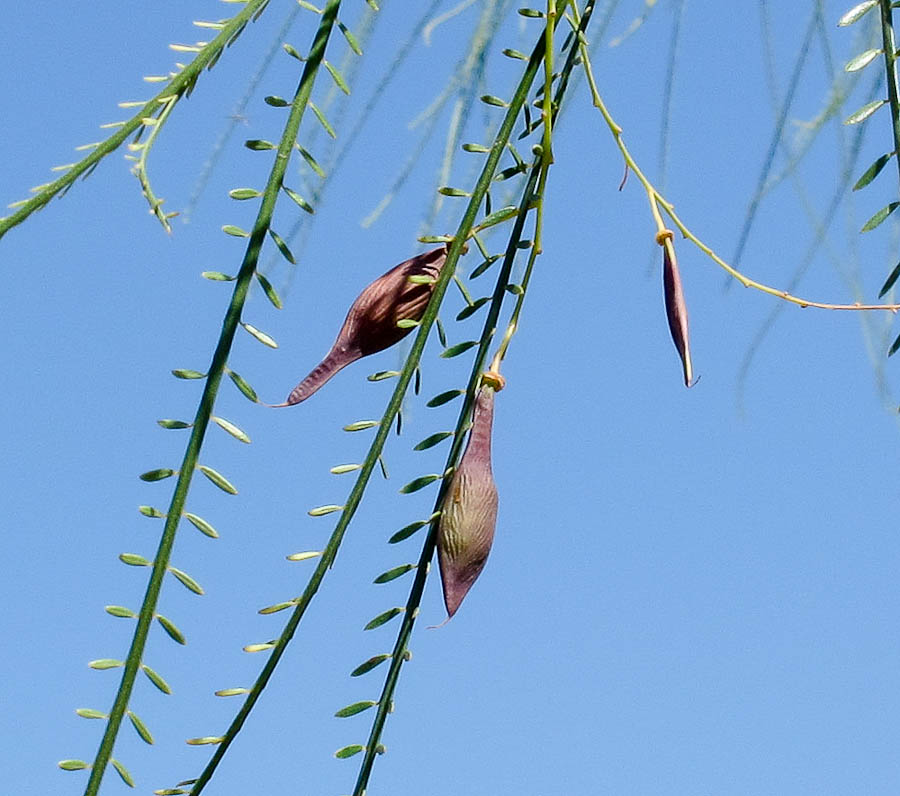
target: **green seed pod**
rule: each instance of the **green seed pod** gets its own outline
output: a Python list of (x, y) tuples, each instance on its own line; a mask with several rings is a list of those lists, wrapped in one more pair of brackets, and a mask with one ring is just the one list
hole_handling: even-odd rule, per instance
[(467, 593), (484, 568), (494, 537), (498, 506), (498, 495), (491, 468), (491, 436), (495, 390), (502, 388), (502, 382), (498, 376), (485, 380), (476, 398), (469, 440), (443, 501), (437, 534), (437, 549), (445, 604), (449, 618), (455, 614)]

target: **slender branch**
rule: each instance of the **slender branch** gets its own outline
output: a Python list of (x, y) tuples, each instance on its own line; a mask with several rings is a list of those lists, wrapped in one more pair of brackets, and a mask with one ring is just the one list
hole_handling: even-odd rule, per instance
[[(507, 110), (448, 252), (447, 260), (435, 285), (431, 300), (420, 322), (418, 331), (385, 412), (377, 427), (376, 434), (335, 527), (301, 596), (297, 598), (291, 615), (255, 682), (206, 767), (192, 787), (191, 794), (197, 796), (208, 781), (260, 698), (327, 572), (334, 562), (346, 531), (356, 511), (403, 401), (406, 391), (418, 365), (447, 288), (453, 276), (465, 241), (474, 226), (483, 198), (490, 186), (500, 160), (510, 138), (514, 124), (541, 63), (543, 47), (543, 37), (533, 55)], [(496, 312), (488, 314), (492, 324), (496, 322)], [(482, 343), (485, 357), (489, 336)], [(561, 7), (567, 0), (558, 0)]]
[[(546, 175), (548, 151), (541, 146), (524, 190), (497, 279), (468, 382), (464, 404), (459, 414), (451, 448), (443, 472), (452, 472), (461, 454), (474, 400), (494, 334), (527, 216), (535, 200), (534, 192), (542, 174)], [(415, 575), (391, 658), (354, 790), (352, 796), (364, 796), (375, 758), (379, 752), (381, 735), (393, 701), (393, 695), (402, 665), (407, 659), (407, 648), (418, 613), (436, 542), (437, 520), (450, 482), (446, 477), (441, 482), (427, 536), (415, 570)], [(522, 103), (521, 94), (526, 94), (542, 59), (546, 38), (542, 36), (535, 47), (504, 122), (514, 123)], [(577, 51), (574, 42), (553, 102), (553, 114), (558, 113)], [(594, 3), (588, 2), (581, 20), (580, 31), (587, 29)], [(560, 14), (569, 0), (559, 0), (555, 6)]]
[(663, 232), (666, 228), (660, 211), (661, 207), (686, 239), (690, 241), (705, 254), (745, 287), (750, 287), (801, 307), (812, 307), (831, 310), (882, 310), (896, 312), (900, 308), (900, 304), (840, 304), (815, 301), (795, 296), (785, 290), (781, 290), (749, 278), (725, 261), (691, 231), (674, 211), (674, 205), (670, 202), (658, 191), (644, 174), (630, 153), (623, 140), (622, 129), (612, 117), (599, 94), (590, 64), (588, 49), (583, 38), (580, 43), (580, 51), (594, 106), (599, 110), (611, 132), (626, 164), (627, 169), (634, 173), (643, 186), (648, 197), (658, 232)]
[(894, 144), (893, 152), (898, 153), (896, 159), (899, 175), (900, 173), (900, 98), (898, 94), (897, 55), (892, 20), (892, 0), (880, 0), (880, 10), (884, 61), (891, 115)]
[(82, 175), (87, 176), (103, 158), (115, 151), (133, 132), (145, 126), (145, 119), (152, 118), (158, 111), (160, 106), (175, 96), (179, 97), (190, 92), (204, 69), (212, 67), (226, 47), (238, 36), (249, 22), (264, 11), (269, 0), (248, 0), (245, 7), (227, 22), (215, 39), (203, 47), (194, 59), (187, 65), (155, 96), (150, 100), (129, 120), (122, 123), (117, 132), (101, 143), (86, 157), (74, 165), (60, 178), (41, 187), (34, 197), (10, 205), (18, 208), (12, 215), (0, 219), (0, 239), (13, 227), (21, 223), (34, 212), (49, 203), (52, 198), (65, 192)]
[(150, 626), (154, 618), (163, 578), (167, 570), (178, 526), (220, 385), (249, 288), (268, 229), (304, 111), (307, 106), (316, 74), (323, 58), (328, 36), (335, 21), (340, 0), (331, 0), (325, 10), (291, 107), (291, 111), (277, 151), (254, 227), (236, 280), (234, 289), (200, 400), (157, 552), (118, 692), (92, 770), (84, 796), (96, 796), (113, 748), (118, 731), (126, 711), (143, 655)]

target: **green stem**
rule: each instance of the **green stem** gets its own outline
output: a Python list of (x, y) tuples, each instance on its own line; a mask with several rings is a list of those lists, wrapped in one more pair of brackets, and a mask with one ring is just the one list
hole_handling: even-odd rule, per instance
[(19, 208), (9, 216), (0, 219), (0, 238), (13, 227), (21, 223), (34, 212), (49, 203), (52, 198), (68, 189), (80, 176), (89, 174), (103, 158), (115, 151), (130, 135), (143, 125), (143, 119), (155, 116), (162, 103), (172, 96), (180, 96), (190, 92), (203, 70), (212, 67), (229, 43), (236, 37), (255, 15), (262, 13), (269, 0), (249, 0), (244, 8), (226, 23), (221, 32), (155, 96), (142, 107), (136, 115), (122, 125), (119, 130), (103, 142), (86, 157), (74, 165), (61, 177), (45, 186), (34, 197), (23, 202)]
[(157, 552), (118, 692), (92, 770), (84, 796), (96, 796), (113, 748), (118, 731), (127, 708), (143, 655), (150, 626), (154, 617), (164, 575), (167, 570), (176, 533), (216, 398), (246, 298), (268, 230), (287, 166), (318, 68), (323, 58), (326, 44), (337, 15), (340, 0), (330, 0), (325, 10), (298, 87), (241, 266), (201, 397)]
[[(528, 213), (534, 200), (534, 192), (542, 173), (546, 173), (545, 159), (549, 156), (549, 150), (542, 148), (527, 181), (497, 279), (467, 387), (465, 402), (460, 412), (444, 472), (452, 472), (462, 452), (467, 424), (495, 330)], [(449, 485), (449, 479), (444, 478), (434, 504), (433, 518), (415, 572), (415, 576), (391, 658), (389, 668), (378, 704), (354, 791), (352, 796), (363, 796), (367, 787), (385, 722), (393, 701), (393, 695), (402, 665), (406, 659), (407, 647), (418, 612), (436, 542), (437, 519)], [(546, 39), (543, 35), (536, 45), (511, 103), (501, 131), (506, 127), (511, 131), (529, 89), (543, 59)], [(554, 117), (558, 112), (578, 50), (578, 40), (572, 44), (553, 104)], [(593, 11), (593, 3), (589, 1), (582, 16), (579, 28), (581, 35), (586, 29)], [(556, 8), (559, 14), (570, 0), (558, 0)]]
[(900, 175), (900, 97), (898, 97), (898, 85), (896, 64), (897, 58), (895, 40), (892, 22), (892, 5), (891, 0), (880, 0), (880, 11), (886, 79), (891, 113), (895, 158), (898, 168), (898, 175)]
[(532, 59), (494, 141), (449, 251), (429, 304), (420, 322), (418, 332), (372, 443), (335, 528), (303, 593), (298, 599), (290, 617), (241, 708), (236, 715), (206, 767), (191, 790), (192, 796), (199, 794), (239, 732), (269, 681), (328, 570), (333, 564), (344, 535), (358, 507), (372, 472), (382, 451), (415, 370), (418, 365), (447, 288), (454, 274), (463, 245), (474, 225), (483, 197), (489, 188), (501, 157), (508, 142), (516, 119), (541, 61), (542, 52)]

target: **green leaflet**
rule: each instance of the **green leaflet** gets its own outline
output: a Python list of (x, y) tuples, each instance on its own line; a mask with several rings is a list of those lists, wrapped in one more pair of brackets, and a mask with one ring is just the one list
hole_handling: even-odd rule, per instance
[(369, 700), (364, 701), (360, 701), (349, 705), (337, 711), (334, 715), (339, 718), (343, 718), (356, 715), (378, 704), (377, 702)]
[(400, 577), (415, 568), (417, 565), (410, 563), (398, 566), (386, 571), (375, 578), (373, 583), (378, 584), (386, 583)]
[(357, 677), (370, 671), (385, 661), (392, 657), (390, 653), (386, 653), (374, 656), (361, 664), (353, 670), (350, 674), (351, 677)]
[(900, 202), (894, 201), (877, 211), (863, 226), (860, 231), (865, 232), (873, 230), (886, 220), (890, 214), (891, 214), (900, 206)]
[(401, 613), (405, 610), (403, 607), (393, 607), (375, 617), (365, 625), (364, 630), (370, 630), (382, 626)]

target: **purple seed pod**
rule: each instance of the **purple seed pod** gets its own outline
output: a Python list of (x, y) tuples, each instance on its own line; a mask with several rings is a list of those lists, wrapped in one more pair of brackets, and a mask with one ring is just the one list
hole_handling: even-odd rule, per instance
[(679, 271), (671, 238), (673, 233), (667, 231), (659, 233), (657, 240), (663, 246), (663, 279), (666, 314), (671, 335), (682, 362), (685, 386), (690, 387), (693, 381), (693, 375), (689, 341), (688, 314)]
[(399, 327), (398, 322), (402, 320), (419, 321), (424, 313), (434, 289), (434, 281), (423, 283), (409, 281), (411, 277), (426, 277), (436, 281), (446, 260), (449, 244), (418, 255), (396, 266), (366, 287), (351, 306), (338, 336), (331, 349), (321, 363), (292, 390), (286, 402), (278, 406), (294, 405), (307, 399), (342, 368), (362, 357), (379, 352), (397, 343), (411, 331), (413, 327)]
[(471, 431), (466, 448), (454, 473), (442, 505), (437, 534), (437, 549), (445, 604), (449, 618), (455, 614), (462, 601), (484, 567), (492, 545), (497, 517), (498, 495), (491, 468), (491, 435), (495, 389), (502, 387), (502, 383), (486, 379), (476, 398)]

